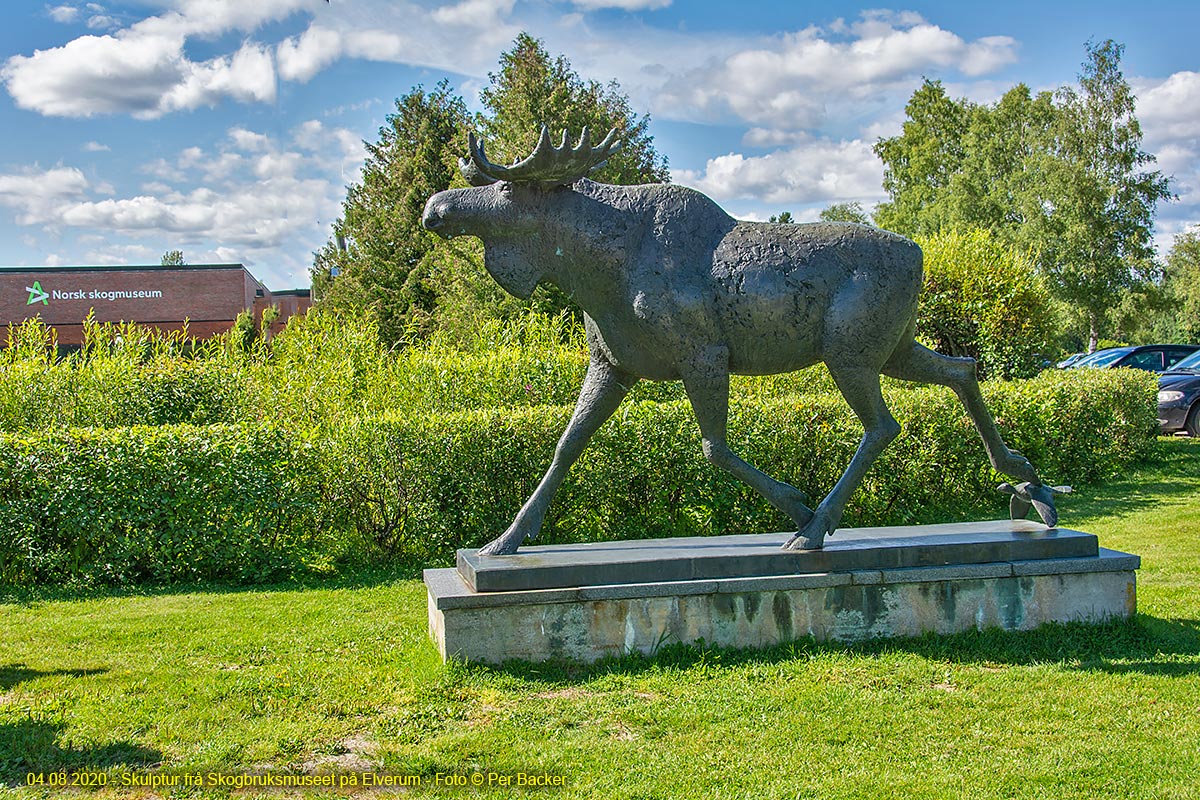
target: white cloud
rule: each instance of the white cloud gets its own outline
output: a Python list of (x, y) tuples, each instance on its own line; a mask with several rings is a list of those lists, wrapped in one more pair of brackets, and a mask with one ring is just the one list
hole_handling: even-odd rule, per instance
[(276, 49), (276, 58), (280, 76), (283, 80), (306, 82), (343, 55), (343, 36), (337, 31), (313, 24), (298, 37), (292, 37), (280, 43)]
[[(242, 102), (271, 102), (276, 96), (274, 58), (270, 48), (247, 39), (236, 52), (199, 62), (189, 59), (184, 48), (189, 37), (210, 37), (233, 31), (249, 32), (270, 21), (277, 20), (314, 5), (313, 0), (260, 0), (250, 3), (221, 0), (177, 0), (176, 8), (105, 35), (83, 35), (61, 46), (10, 57), (0, 69), (0, 78), (18, 106), (51, 116), (88, 117), (98, 114), (127, 113), (150, 119), (172, 111), (214, 104), (226, 97)], [(111, 17), (97, 12), (89, 24), (107, 27), (117, 24)], [(89, 9), (102, 12), (102, 6)]]
[(188, 63), (185, 77), (163, 95), (154, 116), (169, 111), (195, 108), (202, 105), (213, 106), (223, 97), (227, 96), (242, 102), (273, 102), (276, 96), (276, 82), (273, 58), (269, 50), (261, 45), (247, 42), (232, 57), (218, 57), (202, 63)]
[(836, 141), (825, 139), (808, 138), (801, 146), (756, 157), (733, 153), (708, 160), (703, 173), (689, 170), (671, 171), (674, 182), (694, 187), (719, 200), (752, 199), (770, 203), (793, 202), (806, 203), (849, 200), (872, 201), (881, 198), (882, 164), (872, 153), (870, 144), (860, 139)]
[(576, 6), (588, 10), (611, 8), (633, 11), (638, 10), (654, 10), (671, 6), (672, 0), (569, 0)]
[(1173, 179), (1172, 188), (1180, 200), (1160, 206), (1155, 229), (1155, 243), (1161, 257), (1169, 251), (1175, 236), (1200, 222), (1200, 72), (1181, 71), (1159, 80), (1139, 79), (1131, 81), (1137, 94), (1137, 114), (1144, 133), (1144, 149), (1157, 157), (1156, 167)]
[(61, 23), (70, 23), (76, 20), (79, 15), (79, 9), (75, 7), (67, 5), (60, 5), (48, 9), (48, 13), (54, 21)]
[(293, 130), (293, 141), (299, 147), (311, 151), (316, 150), (325, 145), (325, 126), (318, 120), (313, 119), (303, 122)]
[(183, 40), (160, 36), (139, 36), (134, 40), (118, 36), (82, 36), (62, 47), (11, 58), (0, 71), (0, 76), (18, 105), (50, 116), (89, 117), (98, 114), (127, 112), (141, 118), (154, 118), (170, 111), (215, 105), (224, 96), (243, 102), (270, 102), (276, 97), (274, 66), (269, 50), (248, 41), (235, 54), (192, 63), (183, 54)]
[(432, 13), (433, 20), (445, 25), (482, 28), (488, 28), (495, 25), (511, 14), (515, 0), (462, 0), (457, 4), (438, 7)]
[(293, 142), (299, 148), (324, 155), (328, 157), (332, 156), (329, 150), (336, 150), (339, 158), (362, 162), (366, 156), (365, 146), (359, 136), (344, 128), (327, 128), (318, 120), (308, 120), (295, 128), (293, 132)]
[(21, 225), (56, 224), (55, 214), (57, 209), (84, 196), (89, 188), (89, 181), (78, 168), (59, 166), (48, 170), (42, 170), (35, 167), (13, 174), (0, 174), (0, 205), (12, 208), (16, 211), (15, 221)]
[(1200, 137), (1200, 72), (1182, 71), (1177, 72), (1160, 82), (1139, 81), (1136, 87), (1138, 91), (1137, 114), (1144, 127), (1147, 139), (1167, 140), (1182, 139), (1195, 139)]
[(246, 169), (246, 158), (235, 152), (223, 152), (216, 156), (205, 160), (202, 165), (202, 178), (206, 181), (224, 181), (235, 176)]
[(182, 150), (177, 160), (178, 166), (183, 169), (187, 169), (195, 167), (202, 164), (205, 160), (206, 156), (202, 148), (195, 146), (191, 146)]
[(253, 174), (261, 179), (266, 180), (277, 178), (289, 179), (297, 173), (305, 160), (301, 154), (293, 152), (277, 152), (261, 155), (253, 161)]
[(117, 245), (106, 243), (104, 247), (90, 251), (86, 256), (87, 263), (101, 265), (158, 264), (162, 251), (141, 244), (133, 244)]
[(13, 56), (0, 71), (0, 76), (18, 106), (54, 116), (91, 116), (98, 113), (131, 112), (137, 114), (153, 114), (160, 105), (163, 93), (183, 78), (182, 42), (161, 37), (140, 37), (137, 46), (128, 46), (122, 38), (88, 35), (77, 38), (63, 47), (35, 52), (33, 56)]
[[(12, 56), (0, 67), (0, 78), (18, 106), (52, 116), (87, 117), (99, 114), (127, 113), (142, 118), (155, 118), (174, 111), (210, 106), (228, 98), (243, 102), (274, 102), (277, 78), (304, 83), (342, 57), (398, 62), (471, 74), (484, 74), (498, 52), (521, 28), (508, 22), (516, 0), (465, 0), (453, 5), (434, 5), (425, 0), (405, 0), (334, 4), (336, 13), (320, 0), (155, 0), (168, 9), (108, 34), (80, 36), (58, 47)], [(187, 43), (199, 37), (211, 42), (236, 31), (245, 34), (238, 49), (200, 62), (189, 57)], [(302, 34), (273, 42), (255, 41), (269, 23), (297, 14), (305, 14), (312, 20)], [(100, 29), (119, 26), (117, 19), (94, 3), (89, 24)], [(73, 12), (51, 10), (50, 14), (65, 18)]]
[(267, 149), (270, 145), (270, 138), (264, 134), (256, 133), (240, 127), (236, 127), (228, 130), (228, 135), (234, 146), (241, 150), (248, 151), (262, 151)]
[[(35, 168), (0, 176), (0, 206), (12, 208), (15, 221), (21, 226), (39, 226), (44, 232), (74, 231), (84, 260), (94, 263), (126, 263), (146, 260), (140, 249), (161, 241), (154, 258), (166, 244), (186, 250), (192, 259), (265, 264), (259, 276), (275, 285), (303, 285), (312, 250), (318, 248), (340, 208), (347, 164), (355, 169), (362, 162), (349, 159), (350, 141), (361, 154), (361, 146), (349, 131), (310, 120), (285, 141), (239, 127), (229, 129), (213, 148), (186, 147), (170, 158), (159, 158), (144, 165), (141, 170), (156, 178), (123, 196), (102, 181), (90, 180), (77, 168), (60, 166), (47, 170)], [(304, 139), (305, 148), (291, 139)]]
[(807, 134), (798, 131), (769, 129), (755, 127), (750, 129), (743, 135), (742, 142), (746, 146), (763, 148), (778, 147), (793, 144), (806, 139)]
[(142, 165), (139, 169), (143, 172), (162, 181), (174, 181), (183, 180), (185, 176), (184, 172), (174, 165), (162, 158), (158, 158), (151, 162)]
[(112, 150), (109, 146), (96, 141), (88, 141), (83, 145), (83, 149), (87, 152), (108, 152)]
[(110, 16), (101, 14), (90, 16), (87, 22), (87, 27), (94, 30), (108, 30), (119, 26), (119, 22), (114, 18)]
[(823, 121), (829, 103), (853, 106), (871, 102), (885, 92), (907, 91), (912, 81), (927, 72), (945, 70), (972, 76), (985, 74), (1015, 60), (1017, 42), (1006, 36), (988, 36), (970, 42), (911, 13), (867, 12), (854, 24), (839, 22), (827, 29), (814, 26), (779, 36), (753, 47), (744, 47), (699, 67), (673, 74), (664, 84), (658, 104), (669, 116), (697, 119), (733, 118), (778, 131), (814, 128)]

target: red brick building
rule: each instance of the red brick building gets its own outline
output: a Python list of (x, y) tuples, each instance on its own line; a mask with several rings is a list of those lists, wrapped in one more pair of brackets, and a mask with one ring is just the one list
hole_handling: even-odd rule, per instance
[(229, 329), (240, 312), (252, 310), (258, 319), (267, 306), (279, 306), (281, 313), (271, 332), (279, 331), (289, 317), (306, 311), (311, 305), (310, 291), (305, 289), (271, 292), (241, 264), (218, 264), (210, 265), (101, 267), (97, 266), (51, 267), (0, 267), (0, 327), (37, 316), (57, 330), (59, 344), (68, 346), (82, 344), (82, 320), (93, 310), (96, 320), (104, 322), (134, 322), (167, 330), (178, 330), (187, 321), (190, 334), (203, 339)]

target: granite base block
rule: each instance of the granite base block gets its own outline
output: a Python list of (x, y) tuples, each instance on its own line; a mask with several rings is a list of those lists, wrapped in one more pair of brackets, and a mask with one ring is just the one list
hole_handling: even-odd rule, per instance
[(847, 641), (982, 629), (1028, 630), (1049, 622), (1100, 621), (1131, 616), (1135, 612), (1138, 557), (1101, 548), (1095, 556), (890, 569), (623, 584), (495, 592), (474, 592), (457, 569), (426, 570), (430, 633), (443, 657), (490, 663), (560, 659), (588, 662), (633, 652), (651, 654), (668, 643), (703, 641), (723, 647), (763, 647), (804, 637)]

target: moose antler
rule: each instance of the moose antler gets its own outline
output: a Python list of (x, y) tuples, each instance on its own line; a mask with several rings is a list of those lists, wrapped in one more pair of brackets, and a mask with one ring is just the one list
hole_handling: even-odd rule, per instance
[(568, 145), (568, 132), (564, 130), (561, 144), (557, 148), (552, 145), (547, 127), (543, 125), (537, 145), (530, 156), (508, 167), (493, 164), (487, 158), (482, 144), (473, 133), (469, 134), (471, 160), (460, 159), (460, 169), (472, 185), (484, 185), (499, 180), (524, 183), (537, 183), (555, 185), (572, 183), (604, 165), (611, 154), (620, 148), (621, 142), (616, 139), (617, 129), (613, 128), (599, 145), (592, 147), (588, 128), (584, 127), (577, 145), (573, 148)]

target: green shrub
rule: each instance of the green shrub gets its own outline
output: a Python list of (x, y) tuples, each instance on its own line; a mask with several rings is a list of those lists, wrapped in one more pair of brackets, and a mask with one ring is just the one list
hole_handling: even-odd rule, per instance
[[(502, 532), (540, 479), (571, 413), (570, 406), (522, 406), (447, 413), (394, 414), (355, 418), (306, 438), (277, 429), (217, 425), (89, 429), (0, 435), (0, 580), (12, 583), (50, 582), (127, 583), (202, 579), (261, 580), (321, 564), (402, 559), (424, 563), (448, 562), (459, 547), (478, 546)], [(628, 402), (602, 427), (564, 483), (546, 521), (542, 541), (553, 542), (782, 530), (790, 523), (750, 489), (704, 462), (696, 424), (687, 401), (657, 402)], [(1155, 435), (1154, 376), (1129, 370), (1047, 372), (1031, 381), (985, 384), (985, 393), (1007, 441), (1033, 459), (1045, 480), (1083, 485), (1111, 476), (1146, 455)], [(886, 396), (904, 431), (875, 464), (846, 510), (845, 526), (926, 522), (1006, 511), (983, 448), (961, 405), (949, 390), (888, 385)], [(838, 394), (810, 393), (734, 399), (730, 415), (730, 445), (748, 460), (819, 499), (834, 486), (858, 444), (862, 429)]]
[(331, 544), (319, 525), (320, 495), (308, 477), (316, 472), (309, 448), (282, 432), (225, 426), (143, 426), (119, 429), (86, 429), (0, 436), (0, 531), (0, 580), (11, 583), (123, 584), (218, 579), (252, 582), (283, 576), (329, 556)]
[[(282, 334), (247, 350), (221, 338), (204, 345), (130, 326), (88, 324), (87, 346), (66, 358), (57, 356), (51, 331), (36, 321), (10, 330), (9, 347), (0, 353), (0, 432), (0, 496), (0, 580), (10, 582), (136, 583), (216, 578), (249, 581), (341, 560), (447, 561), (458, 547), (478, 545), (500, 533), (538, 483), (569, 416), (587, 364), (582, 335), (563, 318), (539, 315), (481, 326), (474, 340), (430, 343), (393, 354), (382, 349), (370, 318), (349, 320), (320, 312), (292, 320)], [(558, 541), (782, 529), (789, 523), (749, 489), (703, 461), (697, 428), (679, 382), (642, 383), (591, 443), (550, 509), (543, 540)], [(1028, 381), (984, 383), (985, 394), (1008, 441), (1029, 456), (1046, 480), (1084, 485), (1106, 478), (1144, 455), (1155, 432), (1154, 376), (1122, 370), (1050, 371)], [(885, 393), (905, 432), (885, 452), (847, 508), (846, 525), (920, 522), (1004, 511), (977, 435), (951, 391), (885, 381)], [(748, 460), (819, 499), (837, 482), (862, 433), (823, 365), (788, 375), (733, 379), (729, 443)]]
[[(247, 349), (239, 333), (200, 344), (132, 325), (88, 324), (84, 350), (58, 358), (51, 329), (37, 321), (13, 328), (9, 347), (0, 352), (0, 430), (13, 432), (87, 426), (122, 427), (140, 424), (218, 424), (250, 421), (310, 431), (339, 427), (354, 419), (399, 413), (420, 414), (574, 403), (589, 360), (581, 331), (568, 317), (531, 314), (502, 324), (494, 321), (481, 326), (472, 340), (449, 342), (438, 339), (394, 353), (382, 348), (372, 317), (348, 319), (316, 310), (305, 317), (293, 317), (284, 331), (267, 343), (260, 338)], [(824, 366), (789, 375), (733, 378), (735, 395), (757, 397), (833, 390), (833, 384)], [(631, 400), (666, 402), (686, 397), (679, 382), (639, 382), (632, 392)]]
[(1037, 374), (1054, 338), (1057, 323), (1049, 291), (1038, 276), (1033, 262), (1014, 248), (1003, 244), (983, 229), (964, 232), (948, 231), (918, 240), (924, 254), (925, 280), (920, 302), (917, 333), (937, 351), (954, 356), (975, 357), (980, 376), (999, 378), (1029, 377)]
[(234, 421), (242, 412), (246, 390), (246, 360), (225, 358), (218, 343), (198, 345), (182, 332), (162, 333), (133, 324), (101, 324), (85, 320), (85, 344), (80, 350), (62, 358), (57, 353), (53, 330), (35, 319), (9, 329), (7, 347), (0, 352), (0, 431), (47, 430), (68, 427), (125, 427), (134, 425), (203, 424)]
[[(424, 561), (448, 561), (456, 548), (479, 545), (502, 532), (539, 481), (571, 412), (569, 407), (482, 410), (449, 414), (359, 420), (334, 437), (322, 482), (347, 513), (342, 522), (388, 550)], [(686, 401), (628, 403), (599, 431), (565, 481), (546, 519), (543, 542), (576, 541), (787, 529), (788, 521), (748, 488), (703, 461), (697, 427)], [(1154, 376), (1125, 370), (1046, 373), (1031, 381), (985, 384), (985, 392), (1009, 444), (1031, 456), (1045, 480), (1083, 485), (1108, 477), (1147, 454), (1155, 436)], [(1006, 514), (1006, 499), (995, 490), (1002, 478), (990, 470), (982, 445), (961, 404), (947, 388), (906, 389), (891, 383), (887, 397), (905, 432), (886, 450), (848, 506), (845, 525), (877, 525), (937, 521), (986, 513)], [(833, 488), (858, 444), (862, 428), (839, 396), (830, 393), (734, 400), (730, 416), (730, 446), (761, 468), (819, 498)]]

